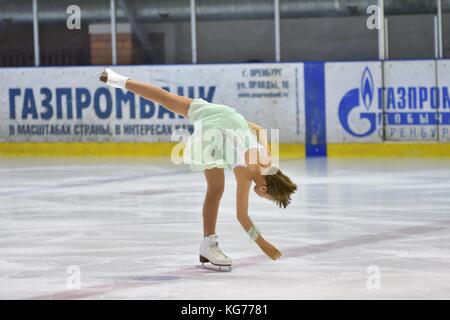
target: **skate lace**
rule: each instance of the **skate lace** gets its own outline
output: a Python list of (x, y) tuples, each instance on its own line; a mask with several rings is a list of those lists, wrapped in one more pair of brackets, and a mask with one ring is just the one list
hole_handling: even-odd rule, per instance
[(214, 241), (210, 243), (210, 248), (217, 254), (223, 257), (228, 258), (220, 249), (218, 246), (218, 242), (216, 241)]

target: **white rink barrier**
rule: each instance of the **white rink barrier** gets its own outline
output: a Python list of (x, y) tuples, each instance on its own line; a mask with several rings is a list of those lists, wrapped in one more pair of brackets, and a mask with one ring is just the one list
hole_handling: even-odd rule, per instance
[[(113, 69), (134, 79), (152, 83), (172, 92), (234, 107), (248, 119), (270, 129), (280, 129), (280, 142), (288, 144), (303, 144), (311, 146), (317, 144), (380, 143), (384, 141), (413, 141), (450, 142), (450, 60), (427, 60), (421, 61), (283, 63), (150, 66), (118, 66)], [(0, 142), (170, 142), (172, 133), (178, 129), (193, 130), (187, 120), (175, 115), (161, 106), (136, 96), (129, 91), (106, 87), (95, 74), (103, 70), (104, 66), (86, 67), (10, 68), (0, 69)]]
[[(95, 74), (102, 71), (105, 67), (51, 67), (49, 68), (20, 68), (0, 69), (0, 142), (7, 142), (169, 142), (172, 134), (177, 129), (192, 129), (187, 120), (150, 101), (138, 97), (131, 92), (125, 90), (110, 88), (100, 82)], [(136, 80), (148, 82), (175, 93), (235, 107), (248, 119), (269, 128), (281, 128), (280, 140), (291, 143), (304, 141), (303, 120), (304, 109), (303, 90), (303, 64), (252, 64), (153, 66), (118, 66), (113, 69)]]
[(450, 140), (450, 90), (450, 61), (388, 61), (384, 63), (377, 62), (337, 63), (326, 63), (326, 77), (327, 81), (326, 92), (327, 101), (326, 108), (327, 137), (329, 143), (397, 141), (437, 141), (446, 142)]

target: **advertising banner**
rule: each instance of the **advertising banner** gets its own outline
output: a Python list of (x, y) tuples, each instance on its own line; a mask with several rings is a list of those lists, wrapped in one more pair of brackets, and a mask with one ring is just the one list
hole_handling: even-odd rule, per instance
[(350, 63), (325, 63), (325, 80), (327, 143), (366, 142), (379, 142), (383, 140), (382, 105), (381, 91), (382, 83), (381, 62), (354, 62)]
[(437, 62), (438, 82), (438, 87), (440, 90), (435, 91), (442, 97), (438, 97), (439, 109), (438, 107), (439, 129), (439, 141), (444, 142), (450, 142), (450, 94), (449, 90), (450, 86), (450, 60), (442, 60)]
[[(192, 130), (192, 125), (185, 119), (172, 113), (160, 105), (137, 96), (130, 91), (107, 87), (104, 83), (99, 82), (98, 75), (105, 67), (84, 67), (10, 68), (0, 70), (0, 141), (68, 142), (101, 141), (124, 142), (143, 142), (170, 141), (173, 130), (182, 129)], [(112, 69), (134, 79), (154, 84), (174, 93), (234, 107), (247, 119), (269, 129), (280, 129), (280, 142), (291, 143), (300, 143), (304, 141), (304, 102), (303, 63), (291, 64), (254, 64), (198, 65), (139, 66), (119, 66)]]
[(385, 140), (390, 141), (438, 141), (438, 113), (439, 99), (444, 98), (444, 91), (442, 87), (437, 87), (436, 82), (436, 61), (389, 61), (384, 64), (384, 71), (385, 87), (383, 91), (384, 97), (384, 112)]

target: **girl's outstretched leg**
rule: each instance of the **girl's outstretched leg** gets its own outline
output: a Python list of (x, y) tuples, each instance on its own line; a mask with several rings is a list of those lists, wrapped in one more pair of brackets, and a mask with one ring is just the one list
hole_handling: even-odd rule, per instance
[(177, 95), (169, 92), (159, 87), (142, 82), (130, 79), (111, 70), (108, 68), (100, 75), (100, 81), (104, 82), (109, 85), (115, 87), (129, 90), (147, 99), (158, 103), (175, 113), (179, 114), (185, 117), (188, 117), (188, 113), (189, 107), (193, 99)]
[(171, 93), (163, 89), (150, 84), (130, 79), (126, 81), (125, 88), (145, 98), (156, 102), (162, 105), (168, 109), (187, 118), (188, 114), (189, 107), (193, 99)]

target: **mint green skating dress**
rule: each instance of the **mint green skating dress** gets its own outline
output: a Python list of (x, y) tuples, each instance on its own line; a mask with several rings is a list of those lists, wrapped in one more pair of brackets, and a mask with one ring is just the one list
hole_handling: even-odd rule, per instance
[(252, 148), (258, 148), (262, 146), (257, 142), (256, 134), (250, 128), (245, 118), (234, 109), (228, 106), (210, 103), (202, 99), (195, 99), (191, 104), (189, 108), (188, 115), (189, 121), (194, 125), (194, 133), (188, 139), (184, 151), (183, 159), (185, 164), (189, 164), (192, 171), (202, 171), (206, 169), (216, 168), (231, 169), (237, 166), (245, 166), (245, 152)]

